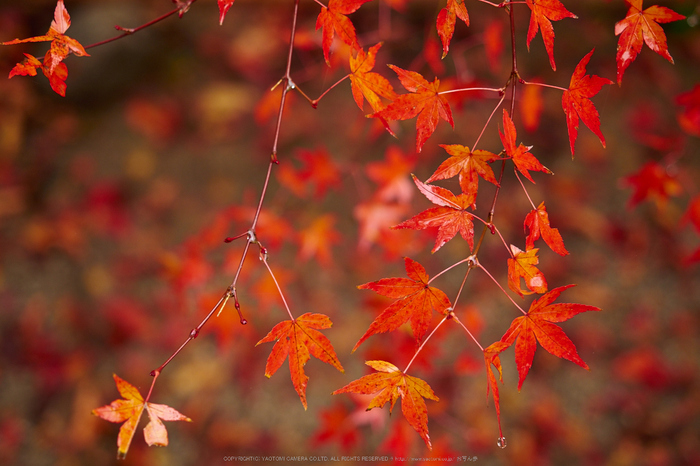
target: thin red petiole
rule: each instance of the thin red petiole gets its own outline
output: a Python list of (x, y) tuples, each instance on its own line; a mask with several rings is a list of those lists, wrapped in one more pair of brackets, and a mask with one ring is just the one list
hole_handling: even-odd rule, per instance
[(535, 82), (529, 82), (523, 79), (519, 79), (520, 83), (525, 85), (529, 85), (545, 87), (559, 90), (564, 91), (568, 91), (568, 89), (558, 86)]
[(468, 328), (458, 319), (456, 315), (453, 315), (452, 318), (455, 321), (460, 325), (481, 350), (482, 352), (485, 350)]
[(533, 210), (537, 210), (531, 198), (530, 197), (528, 192), (524, 185), (524, 184), (521, 179), (517, 172), (517, 171), (514, 170), (516, 178), (517, 178), (525, 194), (533, 209)]
[(303, 96), (307, 98), (313, 107), (313, 108), (317, 108), (318, 103), (325, 95), (342, 82), (350, 77), (349, 73), (343, 77), (323, 92), (319, 97), (312, 101), (302, 93)]
[(444, 317), (436, 326), (431, 332), (425, 339), (415, 353), (403, 371), (403, 373), (406, 373), (420, 352), (434, 334), (443, 323), (453, 315), (451, 310), (450, 313), (444, 316)]
[(291, 311), (279, 284), (267, 261), (267, 254), (263, 247), (260, 258), (264, 264), (268, 271), (278, 291), (283, 303), (285, 308), (289, 315), (291, 320), (294, 321), (295, 319)]
[(489, 117), (487, 121), (483, 127), (478, 137), (474, 143), (472, 147), (472, 151), (474, 151), (485, 131), (493, 117), (495, 113), (502, 104), (505, 98), (505, 93), (502, 93), (501, 98), (498, 103), (494, 108)]
[(492, 280), (498, 287), (508, 298), (523, 314), (527, 315), (527, 312), (522, 309), (512, 298), (504, 289), (496, 279), (477, 261), (477, 266), (489, 276)]

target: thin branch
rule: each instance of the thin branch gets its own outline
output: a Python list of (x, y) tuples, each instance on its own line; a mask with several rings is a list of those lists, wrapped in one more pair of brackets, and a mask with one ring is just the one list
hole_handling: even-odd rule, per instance
[(215, 313), (219, 314), (231, 297), (235, 297), (235, 288), (229, 287), (224, 294), (197, 327), (191, 330), (189, 336), (175, 352), (162, 364), (155, 370), (151, 371), (150, 375), (156, 378), (162, 371), (184, 348), (188, 343), (196, 338), (203, 327)]
[(345, 80), (350, 77), (350, 74), (347, 74), (331, 86), (325, 91), (316, 99), (310, 102), (313, 107), (313, 108), (317, 108), (318, 102), (329, 92), (338, 85)]
[(277, 289), (281, 298), (285, 308), (289, 315), (291, 320), (294, 321), (295, 319), (291, 311), (280, 286), (277, 280), (268, 263), (267, 258), (267, 251), (263, 248), (261, 248), (261, 252), (260, 259), (264, 264), (268, 271)]
[[(295, 4), (285, 77), (283, 79), (287, 84), (283, 92), (278, 115), (272, 152), (261, 194), (251, 227), (246, 233), (234, 237), (226, 238), (225, 242), (230, 242), (247, 234), (247, 239), (236, 273), (232, 282), (218, 302), (205, 317), (196, 328), (192, 329), (188, 337), (183, 343), (161, 366), (150, 373), (155, 379), (162, 371), (184, 348), (187, 344), (198, 336), (201, 330), (214, 314), (219, 315), (227, 303), (229, 299), (233, 298), (235, 307), (239, 315), (241, 324), (247, 324), (247, 320), (242, 315), (236, 292), (236, 285), (241, 273), (244, 262), (252, 243), (260, 246), (262, 252), (266, 252), (255, 236), (255, 231), (271, 176), (272, 166), (279, 163), (276, 157), (283, 111), (287, 93), (295, 87), (290, 75), (293, 47), (298, 14), (299, 0), (295, 0)], [(158, 22), (177, 11), (181, 11), (181, 7), (157, 19)], [(192, 0), (186, 3), (187, 7), (197, 0)], [(139, 30), (148, 25), (135, 29)]]
[(472, 147), (472, 151), (476, 150), (476, 147), (493, 117), (498, 108), (501, 106), (505, 98), (505, 92), (501, 92), (501, 98), (497, 104), (494, 108), (485, 124), (482, 129), (478, 137), (474, 143)]
[(521, 84), (545, 87), (555, 89), (562, 91), (567, 91), (568, 89), (558, 86), (535, 82), (529, 82), (521, 78), (520, 77), (519, 81)]
[(463, 324), (453, 312), (453, 314), (452, 319), (462, 326), (462, 327), (465, 331), (477, 345), (481, 350), (483, 353), (484, 349), (483, 347), (476, 338), (469, 330), (464, 323)]
[(477, 261), (476, 265), (489, 276), (492, 280), (498, 287), (508, 298), (523, 314), (527, 315), (527, 312), (522, 309), (505, 290), (495, 278)]
[(458, 266), (472, 259), (473, 256), (471, 256), (461, 260), (445, 269), (438, 273), (436, 275), (429, 279), (427, 283), (430, 284), (430, 283), (441, 275)]
[(171, 16), (176, 13), (179, 13), (180, 18), (188, 10), (191, 5), (198, 0), (188, 0), (173, 10), (158, 17), (142, 25), (135, 28), (124, 28), (118, 25), (114, 27), (119, 31), (124, 31), (120, 35), (85, 46), (84, 49), (88, 49), (103, 45), (134, 34), (139, 31), (155, 24)]
[(403, 371), (404, 375), (406, 373), (416, 358), (423, 348), (438, 329), (445, 321), (453, 316), (452, 310), (450, 313), (444, 316), (444, 317), (436, 326), (431, 332), (425, 339), (420, 346), (416, 351), (411, 359)]
[(438, 92), (438, 95), (442, 95), (459, 92), (476, 91), (498, 92), (500, 94), (504, 92), (505, 88), (485, 88), (476, 87), (472, 88), (465, 88), (455, 89), (444, 91)]
[(523, 182), (517, 172), (517, 171), (514, 170), (515, 175), (521, 186), (522, 187), (525, 194), (533, 209), (533, 210), (537, 210), (531, 198), (530, 197), (528, 192)]

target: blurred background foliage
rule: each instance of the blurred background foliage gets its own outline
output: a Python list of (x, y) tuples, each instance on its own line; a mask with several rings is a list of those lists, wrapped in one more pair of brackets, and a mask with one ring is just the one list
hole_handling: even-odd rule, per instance
[[(198, 1), (182, 19), (172, 18), (122, 40), (90, 50), (91, 58), (68, 57), (68, 96), (56, 96), (43, 76), (0, 80), (0, 464), (47, 465), (108, 464), (115, 461), (117, 426), (95, 418), (90, 411), (117, 398), (112, 372), (148, 392), (150, 373), (186, 339), (233, 279), (243, 243), (221, 241), (248, 230), (270, 156), (279, 91), (269, 92), (284, 72), (293, 1), (237, 0), (220, 28), (215, 1)], [(689, 19), (664, 25), (675, 66), (645, 48), (626, 73), (621, 87), (608, 85), (595, 99), (608, 149), (583, 125), (572, 162), (559, 92), (543, 89), (539, 126), (526, 130), (532, 104), (522, 96), (515, 119), (519, 138), (553, 173), (526, 187), (535, 203), (545, 200), (553, 226), (559, 228), (571, 255), (560, 258), (543, 246), (540, 265), (551, 287), (577, 283), (560, 300), (601, 306), (604, 312), (580, 316), (562, 325), (591, 369), (590, 373), (538, 349), (530, 376), (519, 394), (511, 349), (502, 355), (505, 384), (500, 390), (506, 449), (496, 448), (497, 428), (493, 401), (486, 402), (486, 379), (480, 352), (456, 327), (443, 328), (412, 369), (430, 384), (442, 401), (427, 403), (435, 456), (478, 456), (478, 464), (687, 465), (700, 463), (699, 330), (700, 289), (697, 266), (687, 261), (700, 242), (685, 213), (700, 181), (699, 140), (679, 129), (677, 96), (697, 86), (700, 51), (697, 1), (661, 1)], [(425, 180), (446, 156), (437, 143), (472, 146), (497, 101), (493, 95), (451, 95), (456, 129), (441, 124), (418, 156), (414, 153), (415, 121), (397, 123), (398, 141), (358, 110), (346, 81), (323, 98), (315, 110), (293, 93), (283, 121), (279, 158), (258, 233), (294, 313), (326, 313), (335, 323), (327, 332), (347, 372), (342, 374), (314, 359), (307, 364), (309, 410), (304, 412), (284, 367), (269, 380), (262, 376), (270, 345), (253, 345), (287, 315), (266, 272), (254, 253), (246, 261), (237, 291), (248, 326), (241, 326), (232, 306), (211, 322), (160, 376), (152, 401), (171, 405), (195, 421), (168, 425), (170, 447), (148, 448), (138, 430), (125, 464), (221, 464), (226, 455), (429, 455), (422, 441), (397, 411), (364, 410), (368, 400), (329, 393), (365, 373), (364, 359), (386, 359), (401, 367), (414, 355), (410, 331), (373, 336), (352, 356), (349, 351), (386, 302), (355, 285), (404, 273), (402, 255), (422, 262), (431, 276), (470, 253), (459, 237), (431, 256), (434, 233), (385, 229), (430, 206), (410, 182), (409, 172)], [(484, 31), (506, 19), (502, 11), (470, 1), (471, 27), (458, 22), (449, 55), (442, 62), (434, 21), (443, 1), (371, 2), (351, 17), (364, 47), (384, 40), (375, 69), (401, 89), (386, 62), (440, 78), (444, 85), (502, 86), (509, 70), (508, 27), (502, 29), (505, 50), (499, 56), (484, 52)], [(566, 87), (576, 63), (595, 46), (588, 72), (615, 80), (615, 24), (628, 9), (622, 1), (563, 2), (581, 18), (554, 23), (557, 72), (552, 72), (539, 35), (525, 48), (529, 9), (517, 5), (518, 68), (524, 78)], [(86, 45), (112, 36), (114, 24), (133, 28), (171, 9), (169, 1), (69, 1), (66, 5), (73, 21), (67, 34)], [(314, 99), (347, 72), (347, 50), (336, 48), (330, 69), (324, 64), (315, 25), (319, 5), (303, 1), (292, 72), (295, 83)], [(456, 312), (486, 346), (500, 337), (518, 312), (482, 273), (470, 276)], [(0, 4), (0, 41), (46, 33), (55, 1), (5, 1)], [(677, 185), (671, 199), (646, 200), (628, 209), (632, 188), (623, 181), (649, 161), (661, 161)], [(496, 223), (508, 242), (523, 247), (522, 220), (530, 208), (517, 182), (507, 172), (496, 210)], [(479, 261), (505, 284), (507, 253), (497, 239), (487, 236)], [(0, 48), (0, 69), (8, 73), (24, 52), (44, 55), (45, 43)], [(436, 284), (453, 299), (463, 277), (464, 269), (443, 275)], [(495, 119), (479, 143), (479, 148), (500, 152)], [(486, 216), (494, 189), (482, 180), (476, 214)], [(328, 172), (307, 174), (322, 161), (328, 163)]]

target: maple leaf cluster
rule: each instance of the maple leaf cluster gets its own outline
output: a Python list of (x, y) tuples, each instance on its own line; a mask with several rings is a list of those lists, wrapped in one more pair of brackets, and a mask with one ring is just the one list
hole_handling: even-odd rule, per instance
[[(572, 284), (551, 289), (540, 267), (540, 238), (556, 255), (568, 255), (561, 232), (552, 226), (545, 202), (532, 202), (524, 183), (520, 182), (532, 207), (523, 220), (524, 250), (505, 242), (491, 212), (486, 220), (475, 214), (480, 178), (499, 193), (507, 166), (519, 182), (522, 176), (534, 184), (539, 173), (553, 174), (538, 158), (542, 152), (519, 141), (512, 110), (499, 112), (509, 87), (517, 82), (526, 86), (522, 106), (534, 117), (524, 128), (536, 128), (542, 107), (539, 94), (546, 87), (561, 90), (569, 145), (573, 157), (581, 120), (606, 147), (600, 116), (592, 100), (611, 80), (587, 73), (593, 49), (577, 63), (567, 88), (523, 80), (515, 66), (504, 88), (490, 89), (475, 87), (444, 89), (455, 82), (437, 77), (447, 55), (458, 27), (471, 25), (464, 0), (446, 0), (435, 18), (438, 40), (426, 45), (424, 59), (437, 75), (431, 81), (418, 71), (388, 64), (406, 92), (399, 95), (389, 79), (374, 70), (384, 47), (382, 41), (366, 49), (350, 16), (371, 0), (331, 0), (321, 4), (315, 24), (319, 66), (336, 71), (332, 56), (342, 56), (336, 45), (348, 46), (347, 74), (338, 82), (349, 79), (352, 99), (362, 112), (369, 103), (368, 117), (396, 137), (398, 122), (416, 118), (415, 153), (404, 154), (394, 146), (387, 151), (385, 160), (364, 165), (364, 173), (378, 185), (370, 201), (356, 206), (353, 212), (360, 225), (360, 251), (365, 252), (391, 227), (395, 230), (435, 230), (434, 254), (459, 235), (468, 247), (469, 255), (431, 278), (423, 264), (404, 256), (405, 277), (382, 278), (357, 287), (393, 300), (379, 313), (351, 350), (356, 352), (370, 337), (410, 327), (415, 354), (404, 370), (388, 361), (372, 359), (365, 362), (373, 371), (332, 392), (373, 396), (365, 409), (382, 408), (390, 401), (390, 413), (400, 398), (403, 416), (430, 449), (435, 448), (428, 431), (428, 410), (425, 400), (440, 401), (428, 382), (408, 373), (414, 362), (433, 354), (425, 345), (445, 321), (461, 325), (480, 348), (486, 370), (487, 399), (492, 392), (502, 441), (498, 379), (504, 383), (500, 354), (514, 345), (519, 391), (530, 371), (538, 344), (549, 353), (588, 369), (571, 339), (557, 323), (600, 308), (584, 304), (555, 302)], [(222, 215), (220, 224), (185, 244), (182, 260), (163, 257), (166, 273), (177, 291), (207, 282), (213, 273), (205, 255), (219, 240), (230, 219), (254, 219), (250, 230), (236, 237), (259, 249), (259, 257), (269, 272), (269, 282), (262, 294), (279, 294), (291, 318), (278, 323), (255, 344), (273, 343), (263, 374), (269, 379), (288, 361), (292, 385), (306, 411), (308, 378), (305, 366), (312, 356), (345, 373), (331, 341), (321, 331), (333, 325), (328, 315), (309, 312), (295, 318), (288, 308), (278, 279), (267, 262), (268, 248), (292, 238), (298, 248), (296, 259), (302, 263), (315, 256), (323, 267), (335, 266), (329, 247), (340, 241), (333, 214), (322, 215), (297, 232), (262, 208), (270, 170), (257, 209), (234, 209)], [(433, 282), (453, 267), (466, 264), (470, 270), (477, 268), (493, 278), (477, 257), (486, 231), (499, 235), (508, 256), (503, 265), (509, 290), (522, 298), (537, 294), (526, 311), (511, 299), (522, 315), (515, 317), (501, 339), (484, 348), (454, 311), (463, 288), (453, 300)], [(497, 94), (500, 98), (484, 127), (485, 131), (495, 114), (501, 145), (492, 151), (477, 148), (481, 135), (473, 145), (438, 144), (448, 154), (425, 182), (411, 173), (421, 152), (443, 119), (454, 129), (455, 119), (447, 97), (476, 91)], [(113, 375), (122, 399), (92, 411), (98, 417), (121, 425), (117, 441), (119, 458), (125, 456), (144, 410), (150, 415), (144, 433), (147, 445), (168, 445), (168, 436), (163, 421), (192, 421), (171, 407), (149, 402), (133, 385)], [(673, 64), (661, 24), (685, 18), (666, 7), (654, 6), (643, 9), (641, 0), (627, 0), (629, 12), (613, 29), (619, 40), (616, 58), (618, 84), (645, 44)], [(40, 68), (55, 92), (65, 97), (68, 71), (64, 61), (69, 55), (87, 56), (86, 47), (66, 35), (71, 20), (62, 0), (58, 0), (48, 34), (1, 43), (7, 45), (31, 42), (51, 42), (43, 61), (29, 54), (11, 70), (9, 77), (37, 74)], [(302, 201), (321, 202), (345, 175), (325, 148), (295, 152), (297, 165), (282, 163), (276, 173), (278, 182)], [(635, 190), (628, 204), (630, 208), (650, 198), (662, 205), (682, 191), (677, 175), (661, 162), (650, 162), (623, 181)], [(553, 22), (578, 17), (557, 0), (525, 0), (531, 13), (526, 38), (527, 48), (540, 31), (551, 69), (555, 71)], [(700, 135), (699, 87), (677, 97), (679, 125), (690, 135)], [(494, 70), (501, 45), (502, 23), (495, 21), (483, 40)], [(413, 186), (434, 205), (405, 220)], [(290, 70), (295, 44), (292, 38), (278, 119), (281, 124), (286, 93), (296, 90), (306, 96), (291, 79)], [(694, 196), (682, 220), (700, 232), (700, 196)], [(193, 330), (185, 344), (196, 337), (202, 325), (232, 297), (238, 309), (235, 280), (201, 325)], [(220, 25), (233, 5), (235, 0), (218, 0)], [(459, 193), (432, 183), (456, 179)], [(409, 246), (385, 239), (387, 250), (399, 251)], [(278, 125), (270, 169), (277, 164)], [(181, 16), (194, 2), (176, 2)], [(399, 444), (404, 433), (396, 428), (390, 441)], [(407, 3), (396, 0), (386, 3), (400, 11)], [(475, 223), (484, 225), (481, 239), (475, 239)], [(511, 9), (517, 1), (491, 5)], [(502, 164), (498, 177), (491, 164)], [(315, 109), (325, 92), (318, 100), (307, 99)], [(690, 258), (700, 261), (700, 248)], [(432, 327), (435, 313), (442, 320)], [(516, 105), (513, 89), (511, 109)]]
[(78, 41), (64, 34), (71, 25), (70, 16), (67, 11), (62, 0), (58, 0), (54, 14), (54, 18), (46, 35), (23, 39), (17, 39), (2, 43), (2, 45), (10, 45), (29, 42), (42, 42), (47, 41), (51, 42), (50, 48), (44, 56), (43, 62), (32, 55), (25, 53), (26, 59), (14, 67), (8, 77), (19, 76), (36, 76), (39, 67), (49, 80), (52, 89), (61, 96), (65, 96), (68, 71), (66, 65), (62, 62), (71, 53), (77, 56), (90, 56)]

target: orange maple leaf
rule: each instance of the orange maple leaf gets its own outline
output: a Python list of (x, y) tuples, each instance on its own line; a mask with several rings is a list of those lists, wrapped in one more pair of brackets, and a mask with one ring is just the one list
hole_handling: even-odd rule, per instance
[(665, 34), (659, 23), (666, 23), (684, 19), (685, 17), (668, 8), (656, 5), (642, 11), (643, 0), (626, 0), (630, 7), (625, 18), (615, 24), (615, 35), (621, 35), (618, 42), (616, 59), (617, 63), (617, 81), (620, 85), (624, 73), (627, 68), (636, 58), (641, 51), (643, 41), (652, 50), (673, 64), (673, 59), (668, 51), (668, 47)]
[(342, 41), (354, 49), (361, 49), (357, 41), (355, 28), (350, 20), (346, 15), (350, 14), (356, 11), (365, 3), (372, 0), (330, 0), (327, 7), (323, 7), (317, 18), (316, 26), (316, 30), (323, 28), (322, 35), (322, 46), (325, 60), (328, 66), (330, 66), (330, 49), (336, 32)]
[(448, 122), (454, 128), (451, 110), (446, 99), (438, 93), (440, 81), (436, 78), (431, 84), (426, 80), (419, 73), (405, 70), (393, 65), (388, 66), (396, 72), (403, 86), (412, 93), (400, 95), (384, 109), (371, 116), (388, 120), (403, 120), (410, 119), (418, 115), (416, 123), (417, 134), (416, 141), (416, 151), (420, 152), (423, 145), (435, 130), (440, 118)]
[(43, 63), (31, 55), (25, 54), (26, 58), (23, 62), (19, 63), (11, 70), (9, 78), (18, 75), (36, 76), (36, 69), (40, 67), (49, 80), (53, 90), (60, 95), (65, 96), (67, 72), (67, 67), (61, 62), (71, 53), (80, 56), (89, 56), (82, 45), (76, 40), (64, 34), (71, 25), (71, 20), (62, 0), (58, 0), (54, 14), (54, 18), (46, 35), (23, 39), (17, 39), (2, 43), (2, 45), (10, 45), (29, 42), (39, 42), (50, 41), (51, 45), (44, 58)]
[(314, 150), (302, 149), (297, 151), (295, 159), (299, 161), (301, 165), (298, 169), (294, 165), (287, 163), (281, 163), (277, 172), (278, 181), (298, 197), (308, 198), (312, 191), (315, 199), (322, 199), (330, 188), (337, 186), (341, 183), (341, 174), (339, 168), (325, 148), (319, 148)]
[(429, 437), (427, 424), (428, 422), (427, 407), (423, 398), (440, 401), (428, 384), (421, 379), (406, 374), (390, 363), (383, 361), (366, 361), (365, 363), (379, 372), (366, 375), (333, 392), (332, 395), (344, 393), (374, 394), (379, 392), (369, 403), (367, 410), (383, 406), (390, 401), (390, 413), (399, 397), (401, 397), (402, 413), (411, 426), (418, 432), (425, 442), (429, 449), (433, 448)]
[(614, 83), (608, 79), (593, 75), (586, 75), (586, 67), (594, 51), (593, 49), (577, 64), (571, 79), (569, 89), (564, 92), (562, 98), (562, 106), (567, 118), (567, 126), (572, 156), (574, 155), (574, 147), (578, 132), (579, 118), (598, 136), (603, 146), (606, 146), (604, 137), (600, 129), (600, 120), (598, 112), (590, 99), (600, 91), (603, 85)]
[(547, 52), (552, 69), (556, 71), (556, 67), (553, 55), (554, 34), (553, 27), (550, 21), (557, 21), (568, 17), (576, 19), (578, 17), (569, 11), (557, 0), (526, 0), (527, 5), (531, 10), (531, 15), (527, 37), (527, 46), (529, 51), (531, 41), (541, 27), (543, 41)]
[[(514, 258), (508, 258), (508, 284), (510, 289), (522, 297), (534, 293), (545, 293), (548, 288), (546, 280), (542, 272), (536, 266), (540, 260), (537, 255), (539, 248), (528, 249), (527, 251), (523, 251), (511, 244), (510, 247)], [(524, 279), (528, 291), (521, 288), (521, 278)]]
[(375, 193), (374, 197), (386, 202), (395, 201), (401, 204), (405, 204), (411, 201), (415, 190), (407, 177), (416, 165), (417, 157), (415, 153), (408, 154), (404, 152), (396, 146), (391, 145), (386, 150), (384, 160), (378, 161), (370, 162), (365, 165), (365, 169), (367, 176), (379, 185)]
[(119, 423), (124, 422), (119, 431), (117, 442), (119, 459), (125, 458), (137, 426), (145, 408), (149, 416), (149, 422), (144, 429), (145, 440), (149, 446), (168, 446), (168, 440), (167, 431), (162, 421), (183, 421), (192, 422), (190, 418), (183, 415), (176, 410), (166, 405), (152, 403), (144, 400), (138, 389), (113, 373), (117, 388), (123, 399), (115, 400), (110, 404), (93, 410), (92, 414), (110, 422)]
[(509, 346), (515, 342), (515, 359), (519, 374), (518, 390), (520, 390), (532, 364), (536, 347), (536, 340), (546, 350), (553, 355), (570, 361), (588, 370), (587, 364), (580, 358), (573, 343), (566, 335), (562, 329), (552, 322), (563, 322), (580, 313), (590, 311), (600, 311), (601, 309), (593, 306), (569, 303), (552, 303), (565, 290), (576, 285), (568, 285), (553, 289), (531, 303), (528, 313), (513, 320), (510, 327), (503, 336), (500, 341)]
[(334, 227), (336, 220), (335, 216), (331, 214), (325, 214), (315, 219), (310, 225), (299, 232), (299, 251), (297, 255), (298, 260), (304, 262), (314, 256), (323, 267), (329, 267), (333, 265), (331, 250), (331, 246), (339, 242), (341, 237), (337, 230)]
[(448, 298), (444, 292), (428, 284), (428, 276), (423, 266), (409, 258), (405, 257), (405, 266), (408, 278), (386, 278), (358, 286), (358, 289), (370, 289), (384, 296), (397, 299), (386, 308), (373, 322), (367, 331), (356, 344), (352, 351), (354, 352), (366, 339), (375, 334), (393, 331), (410, 320), (415, 340), (419, 342), (425, 334), (432, 317), (432, 310), (441, 313), (446, 313), (451, 304)]
[(375, 72), (370, 71), (375, 67), (376, 55), (383, 43), (378, 43), (366, 52), (362, 49), (359, 49), (355, 57), (351, 55), (349, 60), (351, 73), (350, 76), (352, 95), (359, 108), (363, 110), (364, 98), (368, 101), (374, 112), (380, 112), (385, 106), (380, 97), (393, 101), (397, 95), (392, 86), (387, 79)]
[(341, 372), (344, 370), (331, 343), (326, 336), (316, 330), (330, 328), (332, 324), (331, 320), (324, 314), (305, 313), (296, 319), (280, 322), (262, 339), (256, 343), (256, 346), (262, 343), (276, 341), (268, 358), (265, 370), (265, 376), (269, 378), (277, 371), (288, 357), (292, 382), (305, 409), (307, 409), (306, 390), (308, 379), (304, 371), (304, 366), (312, 355), (318, 359), (333, 366)]
[(472, 219), (473, 215), (467, 212), (466, 208), (474, 206), (474, 194), (463, 194), (456, 196), (450, 191), (441, 187), (424, 184), (412, 175), (414, 181), (422, 193), (440, 207), (431, 208), (391, 228), (400, 229), (408, 228), (418, 230), (429, 228), (438, 228), (436, 243), (432, 251), (434, 253), (455, 236), (459, 232), (469, 245), (471, 251), (473, 247), (474, 228)]
[(492, 183), (498, 187), (498, 182), (495, 177), (492, 169), (488, 164), (498, 159), (497, 155), (488, 151), (482, 150), (471, 151), (468, 147), (460, 145), (444, 145), (439, 145), (451, 156), (442, 163), (426, 182), (429, 183), (436, 180), (447, 179), (459, 175), (459, 181), (462, 192), (469, 195), (476, 197), (478, 190), (478, 180), (479, 176)]
[(528, 179), (534, 183), (534, 181), (530, 175), (528, 170), (534, 170), (543, 172), (549, 174), (553, 174), (549, 169), (541, 164), (538, 159), (528, 152), (532, 148), (524, 146), (522, 143), (516, 148), (516, 138), (517, 134), (514, 123), (509, 116), (507, 110), (503, 109), (503, 123), (504, 129), (503, 133), (499, 132), (500, 137), (508, 156), (511, 157), (517, 169)]
[(439, 12), (436, 23), (437, 30), (443, 45), (443, 50), (442, 59), (446, 56), (449, 50), (449, 45), (454, 33), (456, 18), (459, 17), (469, 27), (469, 16), (463, 0), (447, 0), (447, 5)]
[(529, 231), (526, 240), (526, 249), (530, 250), (534, 248), (534, 242), (541, 236), (549, 247), (558, 254), (564, 256), (569, 254), (565, 247), (560, 232), (555, 228), (551, 228), (547, 211), (543, 201), (537, 208), (531, 211), (526, 217), (524, 223), (524, 228)]

